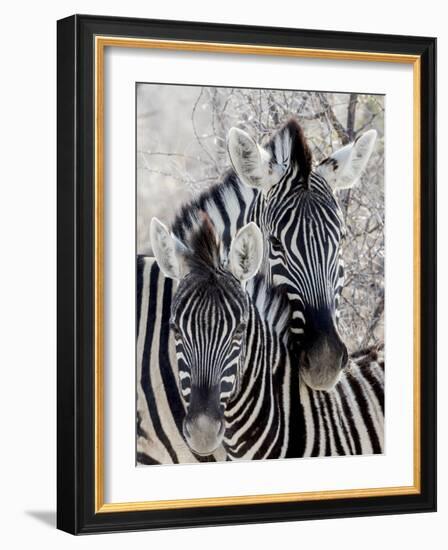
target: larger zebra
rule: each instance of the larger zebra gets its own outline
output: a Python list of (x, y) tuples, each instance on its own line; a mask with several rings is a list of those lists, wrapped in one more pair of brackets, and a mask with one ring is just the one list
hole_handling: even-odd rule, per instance
[(375, 130), (367, 131), (350, 144), (340, 149), (312, 170), (312, 155), (301, 126), (292, 118), (262, 148), (244, 131), (234, 128), (229, 131), (228, 150), (234, 171), (227, 174), (223, 182), (184, 207), (172, 226), (173, 234), (183, 243), (187, 245), (204, 212), (209, 216), (221, 237), (224, 256), (228, 252), (231, 239), (241, 226), (253, 220), (263, 231), (264, 253), (262, 271), (274, 285), (284, 287), (290, 300), (293, 311), (290, 328), (307, 384), (314, 389), (331, 389), (337, 382), (347, 360), (347, 349), (339, 333), (337, 323), (338, 303), (344, 279), (344, 272), (341, 254), (341, 241), (345, 233), (345, 223), (336, 195), (338, 190), (349, 188), (357, 182), (371, 155), (376, 138)]
[[(336, 321), (338, 295), (342, 284), (343, 274), (339, 251), (344, 225), (334, 192), (339, 187), (346, 187), (358, 178), (369, 158), (375, 138), (375, 132), (367, 132), (354, 143), (344, 148), (322, 163), (315, 172), (311, 172), (311, 156), (300, 126), (294, 121), (290, 121), (262, 149), (244, 132), (233, 129), (229, 135), (229, 153), (236, 172), (228, 174), (223, 183), (210, 191), (201, 195), (198, 200), (186, 207), (177, 218), (172, 229), (180, 244), (187, 245), (205, 211), (219, 232), (224, 256), (228, 253), (231, 238), (244, 223), (254, 219), (260, 224), (264, 233), (265, 253), (263, 271), (272, 280), (286, 289), (293, 308), (293, 314), (290, 329), (294, 337), (295, 348), (299, 351), (302, 374), (310, 387), (317, 389), (330, 389), (338, 381), (346, 360), (346, 350), (337, 330)], [(166, 352), (158, 355), (168, 357), (168, 341), (165, 336)], [(162, 332), (168, 332), (163, 321), (160, 325)], [(164, 302), (172, 297), (165, 293)], [(153, 265), (151, 277), (155, 276)]]
[(152, 244), (158, 262), (166, 276), (181, 281), (173, 297), (170, 321), (176, 342), (179, 385), (185, 408), (182, 424), (182, 432), (189, 447), (196, 455), (207, 456), (216, 451), (222, 444), (229, 459), (254, 459), (381, 452), (383, 440), (383, 401), (382, 371), (378, 365), (366, 367), (363, 372), (347, 373), (333, 392), (325, 393), (308, 388), (291, 361), (289, 346), (290, 333), (288, 329), (291, 310), (286, 295), (268, 284), (262, 275), (255, 277), (263, 256), (262, 234), (253, 221), (240, 229), (232, 241), (227, 260), (221, 257), (219, 241), (208, 219), (193, 234), (188, 248), (181, 247), (165, 226), (154, 219), (152, 225)]

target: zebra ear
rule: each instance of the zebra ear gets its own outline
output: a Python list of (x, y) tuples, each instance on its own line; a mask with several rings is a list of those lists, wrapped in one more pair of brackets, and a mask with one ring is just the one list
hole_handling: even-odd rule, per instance
[(236, 173), (245, 184), (252, 187), (261, 188), (265, 183), (269, 168), (269, 156), (267, 152), (257, 145), (257, 144), (246, 132), (234, 127), (230, 129), (228, 136), (227, 147), (231, 162)]
[(155, 217), (151, 219), (150, 232), (150, 236), (153, 252), (158, 264), (164, 275), (170, 278), (178, 280), (182, 278), (185, 274), (185, 264), (183, 252), (185, 248), (183, 244), (173, 235), (169, 231), (165, 225)]
[(373, 150), (377, 135), (376, 131), (372, 129), (359, 136), (354, 142), (343, 147), (326, 159), (317, 167), (316, 172), (323, 177), (334, 190), (350, 188), (355, 185), (365, 168)]
[(233, 239), (230, 247), (229, 258), (229, 268), (235, 277), (243, 283), (252, 278), (258, 271), (260, 267), (263, 255), (263, 241), (261, 232), (259, 228), (254, 222), (250, 222), (239, 230)]

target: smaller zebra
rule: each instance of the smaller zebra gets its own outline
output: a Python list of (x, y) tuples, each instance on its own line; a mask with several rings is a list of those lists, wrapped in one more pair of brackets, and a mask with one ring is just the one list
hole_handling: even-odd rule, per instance
[[(170, 325), (175, 339), (181, 392), (186, 404), (183, 432), (186, 442), (195, 454), (202, 456), (212, 454), (223, 444), (229, 458), (253, 459), (286, 456), (288, 433), (289, 399), (283, 399), (283, 389), (290, 375), (287, 347), (289, 312), (286, 298), (273, 292), (264, 308), (270, 312), (264, 319), (244, 287), (257, 274), (263, 255), (263, 240), (259, 228), (252, 222), (240, 229), (232, 240), (226, 266), (221, 263), (220, 245), (210, 221), (206, 219), (193, 236), (188, 249), (169, 233), (168, 229), (154, 218), (151, 225), (151, 242), (159, 265), (166, 276), (179, 280), (179, 285), (173, 299)], [(268, 292), (260, 292), (260, 297), (267, 298)]]
[(180, 391), (180, 387), (174, 338), (170, 329), (171, 306), (177, 287), (177, 282), (163, 275), (154, 257), (138, 256), (136, 284), (137, 288), (136, 397), (136, 461), (139, 465), (188, 463), (197, 462), (211, 462), (226, 459), (226, 455), (222, 448), (212, 455), (205, 457), (193, 454), (185, 441), (182, 428), (185, 415), (185, 403)]
[(382, 452), (384, 412), (382, 369), (349, 372), (331, 393), (312, 390), (302, 382), (296, 369), (291, 369), (288, 344), (290, 309), (287, 297), (266, 283), (262, 275), (257, 275), (263, 256), (263, 241), (260, 229), (252, 222), (240, 229), (232, 241), (227, 259), (224, 265), (220, 256), (220, 243), (209, 220), (205, 218), (204, 222), (194, 234), (187, 249), (157, 218), (151, 223), (151, 242), (159, 265), (166, 276), (180, 282), (173, 296), (170, 325), (175, 339), (180, 392), (185, 405), (182, 426), (182, 433), (189, 448), (198, 457), (208, 456), (223, 447), (229, 459), (252, 459), (378, 453)]

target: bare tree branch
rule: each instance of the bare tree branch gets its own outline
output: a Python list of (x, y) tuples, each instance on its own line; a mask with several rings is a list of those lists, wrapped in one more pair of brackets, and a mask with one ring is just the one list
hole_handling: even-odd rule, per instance
[(350, 140), (347, 132), (336, 116), (333, 110), (324, 93), (318, 93), (318, 96), (325, 112), (333, 126), (342, 144), (346, 145)]

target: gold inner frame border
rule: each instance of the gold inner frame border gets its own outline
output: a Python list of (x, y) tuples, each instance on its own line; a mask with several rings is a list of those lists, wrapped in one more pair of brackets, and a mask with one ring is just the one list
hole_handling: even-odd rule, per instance
[[(420, 283), (421, 271), (421, 169), (421, 131), (420, 127), (421, 107), (420, 87), (421, 81), (421, 56), (388, 53), (317, 49), (204, 42), (96, 36), (94, 42), (95, 70), (95, 172), (94, 176), (95, 196), (95, 237), (94, 318), (95, 335), (94, 356), (94, 380), (95, 416), (94, 427), (95, 451), (94, 484), (95, 488), (94, 505), (95, 513), (101, 513), (190, 508), (324, 500), (420, 494), (421, 490), (421, 424), (420, 420), (421, 394), (420, 380), (421, 354), (420, 316), (421, 308)], [(414, 344), (413, 355), (413, 457), (414, 461), (413, 485), (371, 488), (234, 496), (110, 503), (104, 502), (104, 55), (106, 47), (137, 48), (216, 53), (223, 53), (295, 57), (320, 59), (413, 64), (413, 70), (413, 244), (414, 254), (413, 277), (414, 318), (413, 327)]]

